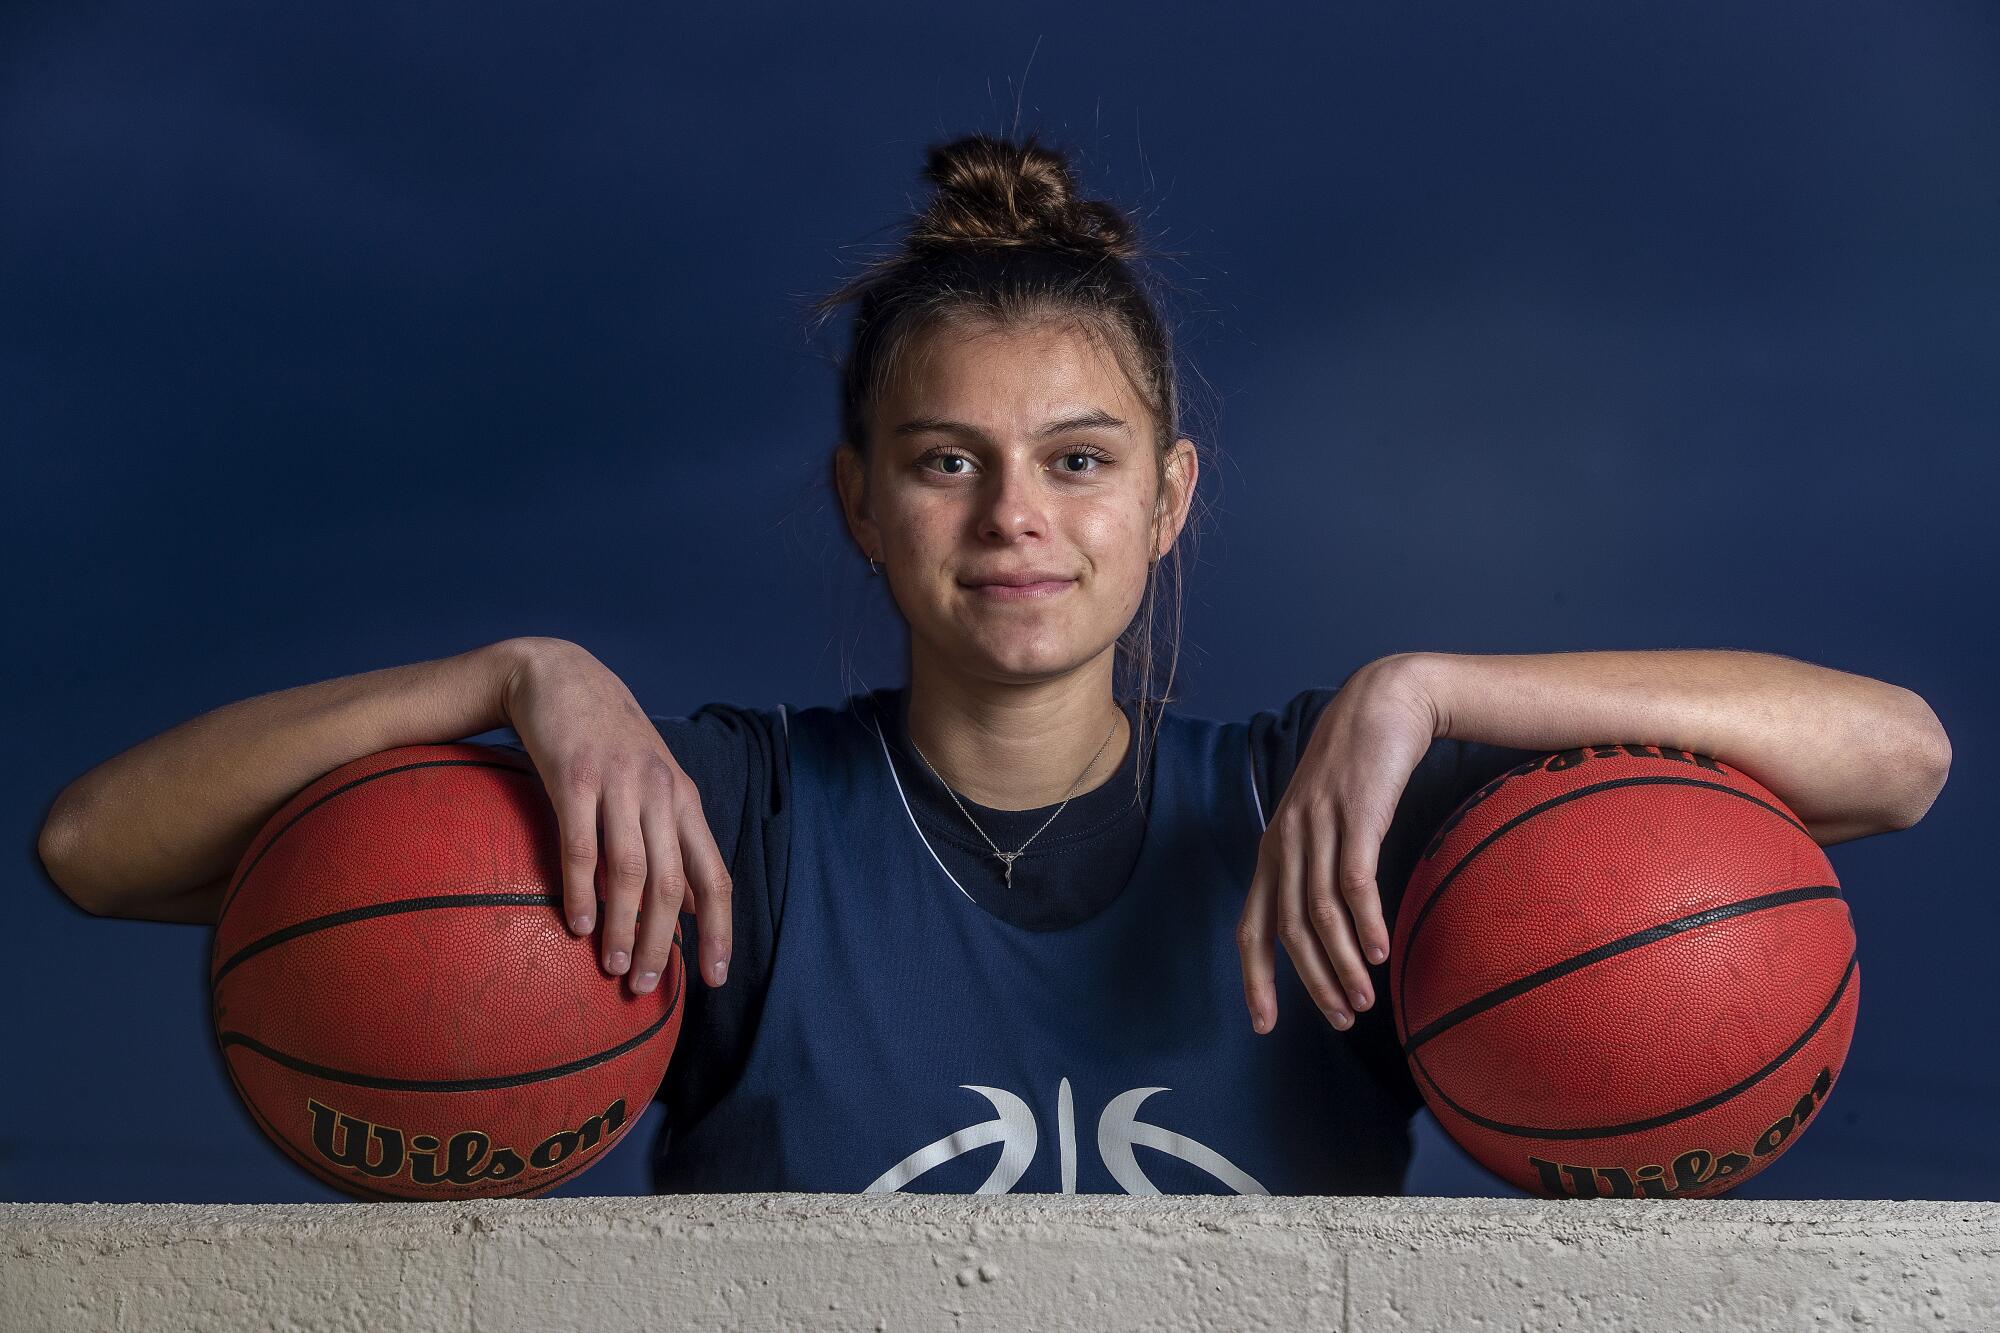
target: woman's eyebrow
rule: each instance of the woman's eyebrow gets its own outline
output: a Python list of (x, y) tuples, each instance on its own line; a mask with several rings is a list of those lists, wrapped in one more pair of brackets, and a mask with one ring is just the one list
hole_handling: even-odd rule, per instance
[[(962, 435), (988, 444), (993, 442), (981, 429), (968, 423), (932, 416), (920, 416), (896, 425), (891, 433), (898, 437), (934, 432)], [(1077, 429), (1101, 428), (1127, 430), (1130, 424), (1100, 409), (1093, 410), (1054, 420), (1044, 425), (1036, 432), (1038, 437), (1047, 438)]]

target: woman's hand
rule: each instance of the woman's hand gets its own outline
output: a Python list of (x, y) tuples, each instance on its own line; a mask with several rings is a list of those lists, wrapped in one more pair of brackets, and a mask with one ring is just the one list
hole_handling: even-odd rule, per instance
[(602, 964), (612, 975), (627, 974), (634, 994), (652, 990), (666, 969), (684, 895), (692, 890), (702, 952), (701, 974), (712, 987), (722, 984), (730, 952), (733, 884), (704, 817), (696, 787), (671, 754), (653, 723), (621, 680), (584, 648), (564, 640), (539, 637), (526, 646), (505, 684), (501, 709), (531, 757), (555, 808), (560, 834), (565, 919), (574, 933), (586, 936), (594, 925), (601, 826), (605, 892)]
[(1302, 982), (1335, 1028), (1350, 1028), (1354, 1012), (1369, 1008), (1375, 999), (1362, 950), (1376, 963), (1387, 958), (1390, 941), (1376, 882), (1378, 853), (1409, 777), (1439, 732), (1437, 709), (1401, 654), (1377, 659), (1357, 671), (1326, 706), (1261, 840), (1258, 864), (1237, 931), (1248, 1005), (1256, 1031), (1267, 1032), (1277, 1021), (1271, 934), (1282, 940)]

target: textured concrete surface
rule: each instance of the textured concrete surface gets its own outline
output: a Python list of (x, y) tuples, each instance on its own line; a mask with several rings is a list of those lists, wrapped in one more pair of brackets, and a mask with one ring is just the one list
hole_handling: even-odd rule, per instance
[(1230, 1196), (884, 1196), (746, 1194), (442, 1204), (242, 1205), (0, 1205), (0, 1327), (9, 1330), (330, 1330), (372, 1333), (705, 1327), (874, 1330), (1043, 1327), (1420, 1330), (2000, 1329), (2000, 1203), (1257, 1198)]

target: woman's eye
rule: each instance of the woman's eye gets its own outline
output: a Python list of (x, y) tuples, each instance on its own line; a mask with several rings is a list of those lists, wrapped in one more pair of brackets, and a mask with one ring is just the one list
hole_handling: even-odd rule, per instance
[[(1061, 456), (1065, 464), (1074, 459), (1080, 458), (1099, 463), (1099, 467), (1081, 467), (1065, 466), (1057, 469), (1070, 475), (1087, 476), (1113, 461), (1109, 456), (1093, 450), (1070, 450)], [(919, 461), (920, 465), (939, 464), (939, 474), (953, 476), (966, 475), (963, 470), (943, 469), (942, 464), (952, 461), (970, 463), (974, 461), (970, 455), (950, 450), (940, 450), (927, 454)]]

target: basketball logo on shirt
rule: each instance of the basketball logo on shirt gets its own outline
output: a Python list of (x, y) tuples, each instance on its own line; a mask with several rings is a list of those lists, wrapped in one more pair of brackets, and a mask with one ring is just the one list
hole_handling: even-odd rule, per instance
[[(1032, 1109), (1024, 1099), (1007, 1090), (980, 1085), (958, 1085), (986, 1098), (996, 1112), (993, 1118), (946, 1135), (908, 1155), (867, 1186), (862, 1193), (895, 1192), (937, 1166), (995, 1142), (1002, 1143), (1001, 1157), (975, 1194), (1010, 1193), (1034, 1160), (1041, 1139)], [(1121, 1093), (1104, 1108), (1098, 1120), (1098, 1152), (1108, 1172), (1128, 1195), (1160, 1195), (1137, 1161), (1134, 1146), (1144, 1146), (1188, 1162), (1239, 1194), (1269, 1194), (1259, 1182), (1205, 1144), (1136, 1118), (1144, 1101), (1167, 1088), (1142, 1086)], [(1075, 1193), (1076, 1156), (1073, 1099), (1069, 1079), (1059, 1082), (1057, 1122), (1062, 1193)]]

